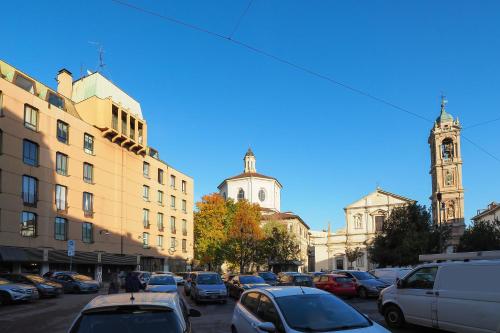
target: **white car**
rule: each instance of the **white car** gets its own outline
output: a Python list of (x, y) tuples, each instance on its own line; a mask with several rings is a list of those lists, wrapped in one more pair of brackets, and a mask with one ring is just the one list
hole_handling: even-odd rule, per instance
[(88, 303), (77, 316), (68, 332), (73, 333), (104, 332), (123, 332), (132, 333), (155, 332), (186, 333), (191, 332), (191, 325), (188, 317), (198, 317), (201, 315), (199, 311), (187, 308), (183, 300), (175, 293), (134, 293), (133, 296), (129, 293), (119, 293), (121, 294), (102, 295), (95, 298)]
[(390, 333), (385, 329), (371, 320), (335, 296), (320, 289), (306, 287), (285, 286), (281, 287), (268, 287), (245, 291), (242, 295), (234, 310), (231, 327), (232, 333), (244, 333), (279, 332), (291, 333), (312, 332), (321, 332), (326, 333), (335, 331), (364, 333), (375, 332)]
[(0, 277), (0, 304), (8, 304), (14, 302), (27, 301), (34, 300), (39, 298), (39, 294), (37, 289), (30, 285), (18, 283), (14, 283)]
[(145, 291), (150, 292), (165, 292), (163, 293), (177, 292), (177, 285), (175, 280), (173, 276), (169, 274), (154, 274), (150, 278), (146, 287)]
[(388, 325), (395, 328), (403, 326), (406, 322), (418, 325), (437, 328), (453, 332), (485, 332), (495, 333), (500, 331), (500, 261), (494, 260), (479, 260), (467, 262), (446, 262), (425, 264), (416, 268), (403, 279), (381, 292), (378, 303), (379, 311), (385, 318)]

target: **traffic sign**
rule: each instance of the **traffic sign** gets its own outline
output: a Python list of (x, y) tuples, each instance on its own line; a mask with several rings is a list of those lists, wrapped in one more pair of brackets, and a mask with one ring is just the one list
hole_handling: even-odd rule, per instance
[(68, 240), (67, 242), (67, 246), (68, 256), (72, 257), (73, 256), (75, 255), (75, 241), (73, 240)]

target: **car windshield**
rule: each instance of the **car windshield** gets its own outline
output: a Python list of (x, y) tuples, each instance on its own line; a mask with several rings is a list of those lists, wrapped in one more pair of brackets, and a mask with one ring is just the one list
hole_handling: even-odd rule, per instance
[(219, 275), (215, 274), (201, 274), (197, 276), (196, 282), (201, 285), (212, 285), (223, 284), (223, 283)]
[(304, 294), (275, 298), (278, 305), (281, 310), (288, 325), (295, 330), (303, 332), (322, 332), (360, 328), (371, 326), (372, 323), (355, 310), (334, 296), (327, 294)]
[(106, 333), (115, 332), (140, 333), (147, 332), (170, 333), (179, 333), (183, 332), (176, 314), (172, 311), (146, 311), (138, 309), (134, 311), (127, 310), (121, 311), (122, 310), (115, 311), (92, 313), (83, 315), (80, 322), (72, 329), (70, 333)]
[(43, 283), (47, 281), (43, 278), (37, 275), (31, 274), (25, 276), (27, 277), (27, 278), (33, 281), (39, 283)]
[(76, 274), (71, 276), (73, 277), (72, 278), (77, 281), (91, 281), (93, 280), (89, 277), (84, 275)]
[(151, 285), (175, 285), (176, 283), (173, 277), (169, 275), (166, 275), (162, 276), (152, 276), (148, 283)]
[(364, 280), (375, 279), (377, 278), (373, 275), (367, 272), (357, 271), (359, 272), (349, 272), (359, 280)]
[(256, 276), (240, 276), (240, 278), (239, 279), (241, 283), (246, 284), (264, 283), (265, 283), (264, 279), (262, 277)]
[(263, 273), (259, 273), (259, 276), (265, 279), (272, 280), (276, 280), (276, 275), (274, 273), (270, 272), (261, 272)]

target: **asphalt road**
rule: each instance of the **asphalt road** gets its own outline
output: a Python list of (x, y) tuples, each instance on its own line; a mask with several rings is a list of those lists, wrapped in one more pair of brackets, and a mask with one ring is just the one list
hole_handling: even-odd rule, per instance
[[(42, 299), (28, 303), (0, 306), (0, 332), (17, 333), (66, 333), (78, 312), (97, 294), (66, 294), (56, 299)], [(196, 305), (190, 299), (185, 297), (188, 304), (202, 313), (201, 317), (191, 319), (194, 331), (198, 333), (230, 333), (230, 325), (235, 302), (232, 298), (226, 304), (216, 304), (212, 303)], [(378, 323), (385, 325), (382, 317), (378, 312), (376, 306), (376, 300), (372, 299), (368, 300), (353, 299), (346, 301)], [(436, 333), (440, 331), (415, 327), (409, 327), (402, 330), (392, 332), (403, 332), (408, 333), (417, 332)], [(179, 287), (179, 293), (184, 297), (183, 290)]]

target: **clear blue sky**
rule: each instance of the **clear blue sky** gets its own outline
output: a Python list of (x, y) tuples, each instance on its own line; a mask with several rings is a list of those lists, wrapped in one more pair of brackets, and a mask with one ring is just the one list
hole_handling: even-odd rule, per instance
[[(162, 159), (195, 178), (195, 201), (204, 193), (213, 192), (224, 178), (242, 172), (242, 157), (249, 145), (255, 151), (258, 172), (277, 177), (283, 185), (282, 210), (293, 210), (315, 229), (325, 228), (328, 220), (335, 228), (344, 225), (343, 207), (375, 189), (377, 182), (383, 189), (415, 199), (427, 206), (431, 189), (429, 148), (427, 142), (431, 124), (217, 38), (103, 0), (99, 1), (59, 1), (48, 4), (38, 1), (15, 1), (2, 4), (0, 57), (53, 87), (57, 69), (65, 67), (78, 76), (82, 69), (96, 69), (97, 49), (88, 41), (98, 41), (104, 45), (107, 76), (140, 102), (149, 126), (149, 143), (160, 150)], [(459, 118), (465, 127), (500, 116), (500, 2), (496, 1), (329, 1), (278, 1), (254, 0), (234, 37), (240, 40), (344, 82), (432, 119), (439, 115), (439, 96), (443, 90), (449, 99), (448, 111)], [(247, 5), (247, 0), (205, 1), (131, 1), (136, 5), (195, 24), (224, 35), (229, 34)], [(466, 219), (493, 200), (500, 200), (500, 163), (464, 140), (462, 145)], [(472, 140), (500, 158), (500, 125), (499, 121), (462, 131)]]

